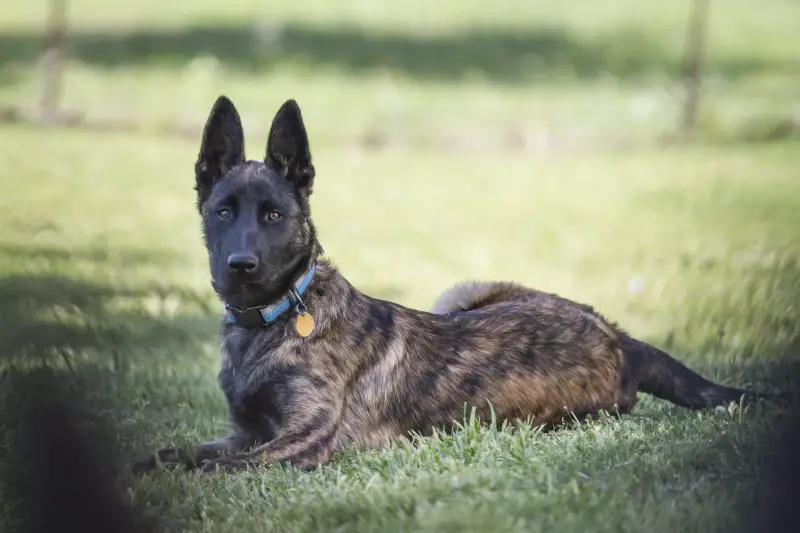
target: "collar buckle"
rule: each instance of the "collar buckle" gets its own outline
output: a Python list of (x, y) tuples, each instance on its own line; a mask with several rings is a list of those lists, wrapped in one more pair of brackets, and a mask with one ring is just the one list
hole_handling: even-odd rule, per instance
[(292, 288), (289, 292), (290, 303), (298, 315), (303, 316), (308, 312), (308, 310), (296, 288)]

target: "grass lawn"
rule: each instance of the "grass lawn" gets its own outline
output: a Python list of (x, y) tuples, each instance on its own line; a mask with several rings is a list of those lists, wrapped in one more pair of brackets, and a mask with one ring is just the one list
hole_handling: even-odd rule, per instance
[[(217, 93), (229, 93), (244, 116), (250, 158), (260, 157), (269, 120), (284, 98), (296, 96), (304, 110), (318, 173), (312, 208), (325, 250), (351, 282), (369, 294), (425, 309), (448, 284), (465, 278), (514, 280), (595, 305), (609, 317), (720, 382), (774, 388), (791, 386), (800, 348), (800, 141), (796, 138), (744, 144), (737, 133), (793, 112), (800, 106), (796, 5), (784, 0), (714, 6), (703, 143), (657, 150), (650, 142), (674, 124), (678, 93), (674, 82), (688, 3), (650, 5), (604, 0), (590, 8), (519, 1), (496, 6), (465, 0), (459, 13), (442, 3), (374, 4), (347, 0), (334, 10), (327, 2), (281, 3), (281, 11), (246, 2), (141, 2), (107, 8), (94, 0), (72, 2), (75, 36), (65, 104), (97, 116), (134, 114), (148, 120), (187, 119), (201, 125)], [(2, 125), (0, 134), (0, 366), (25, 373), (44, 361), (70, 381), (64, 361), (90, 386), (85, 400), (112, 425), (111, 445), (116, 456), (126, 461), (162, 446), (195, 443), (226, 431), (226, 404), (216, 385), (218, 304), (211, 291), (194, 200), (192, 168), (200, 142), (167, 137)], [(643, 396), (635, 414), (546, 434), (466, 422), (456, 434), (399, 444), (382, 452), (345, 451), (326, 467), (308, 474), (281, 467), (200, 481), (195, 474), (175, 472), (119, 480), (134, 508), (165, 521), (168, 531), (742, 531), (754, 521), (754, 491), (768, 476), (756, 461), (772, 441), (771, 410), (689, 412)], [(40, 8), (19, 2), (0, 21), (0, 103), (33, 103)], [(3, 396), (0, 454), (16, 458), (14, 417), (21, 397)], [(8, 498), (12, 482), (0, 475), (0, 531), (20, 520), (20, 503)], [(529, 150), (510, 150), (503, 142), (512, 133), (526, 139)], [(255, 47), (254, 26), (280, 44)], [(603, 142), (619, 137), (632, 146), (626, 151), (607, 150)], [(380, 151), (364, 142), (376, 136), (388, 139)]]

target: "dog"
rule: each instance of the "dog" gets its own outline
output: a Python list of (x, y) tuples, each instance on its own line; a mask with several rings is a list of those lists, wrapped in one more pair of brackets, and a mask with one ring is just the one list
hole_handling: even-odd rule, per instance
[(295, 100), (286, 100), (274, 115), (262, 160), (246, 160), (242, 124), (233, 102), (223, 94), (215, 101), (205, 126), (195, 169), (195, 188), (213, 288), (225, 306), (220, 333), (222, 360), (218, 381), (227, 401), (232, 432), (188, 450), (166, 448), (132, 465), (135, 472), (182, 465), (208, 473), (220, 470), (231, 472), (257, 465), (286, 464), (309, 470), (328, 463), (334, 453), (348, 446), (374, 450), (413, 432), (423, 435), (453, 426), (469, 406), (484, 420), (493, 413), (498, 421), (526, 420), (549, 428), (602, 412), (630, 414), (640, 391), (693, 410), (739, 402), (749, 405), (765, 394), (714, 384), (658, 348), (633, 337), (590, 306), (511, 282), (464, 282), (445, 291), (429, 313), (365, 295), (350, 283), (323, 254), (311, 216), (310, 201), (316, 172), (300, 107)]

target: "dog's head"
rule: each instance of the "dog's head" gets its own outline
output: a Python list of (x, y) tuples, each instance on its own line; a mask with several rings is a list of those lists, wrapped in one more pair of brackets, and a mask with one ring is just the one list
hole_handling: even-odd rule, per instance
[(263, 161), (245, 160), (243, 130), (237, 110), (227, 97), (221, 95), (214, 104), (204, 130), (201, 147), (195, 169), (198, 208), (202, 217), (204, 237), (209, 256), (212, 284), (219, 295), (228, 305), (243, 308), (269, 304), (284, 295), (308, 266), (318, 247), (310, 214), (309, 201), (315, 172), (311, 160), (308, 140), (299, 106), (294, 100), (285, 101), (274, 117), (267, 141)]

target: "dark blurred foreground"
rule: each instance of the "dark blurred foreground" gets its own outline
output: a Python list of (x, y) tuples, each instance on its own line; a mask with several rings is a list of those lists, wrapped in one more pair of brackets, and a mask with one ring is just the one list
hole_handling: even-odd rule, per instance
[(788, 413), (780, 425), (776, 428), (778, 432), (777, 439), (778, 445), (773, 459), (765, 462), (764, 468), (768, 471), (766, 482), (767, 490), (761, 489), (758, 494), (760, 503), (759, 526), (759, 533), (778, 532), (800, 532), (800, 515), (797, 508), (800, 499), (797, 495), (800, 488), (800, 408), (795, 406), (792, 411)]
[(116, 469), (120, 464), (111, 454), (110, 426), (79, 399), (86, 396), (81, 385), (69, 374), (46, 370), (37, 370), (25, 374), (17, 373), (6, 375), (4, 380), (3, 419), (0, 425), (13, 430), (4, 432), (12, 438), (0, 468), (6, 484), (6, 502), (21, 501), (21, 531), (38, 533), (77, 532), (87, 533), (100, 532), (141, 533), (157, 531), (155, 527), (143, 525), (144, 521), (136, 518), (124, 499), (116, 478)]

